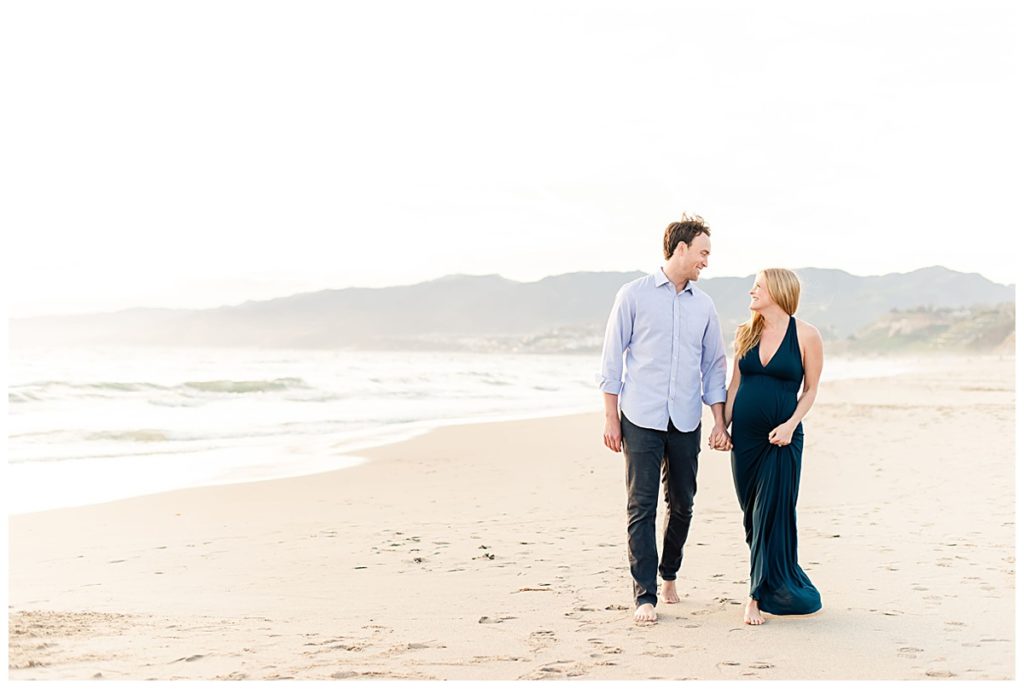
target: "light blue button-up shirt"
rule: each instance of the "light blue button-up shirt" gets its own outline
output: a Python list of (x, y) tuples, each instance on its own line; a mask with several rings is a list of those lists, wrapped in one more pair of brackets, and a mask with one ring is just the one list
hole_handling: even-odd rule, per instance
[(601, 391), (619, 395), (620, 410), (632, 423), (645, 428), (666, 431), (670, 420), (678, 430), (689, 432), (699, 425), (702, 410), (701, 401), (709, 406), (726, 400), (726, 357), (718, 316), (711, 298), (691, 282), (679, 293), (660, 267), (657, 272), (627, 283), (617, 293), (605, 332), (600, 379)]

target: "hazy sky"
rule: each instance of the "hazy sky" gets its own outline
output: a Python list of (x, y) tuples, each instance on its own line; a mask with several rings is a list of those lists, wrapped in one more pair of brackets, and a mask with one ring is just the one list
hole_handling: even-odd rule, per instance
[(1022, 21), (1018, 2), (840, 3), (430, 2), (97, 2), (5, 2), (1, 24), (4, 252), (9, 315), (18, 316), (150, 306), (202, 307), (332, 287), (407, 284), (451, 273), (498, 273), (522, 281), (570, 271), (652, 269), (659, 265), (661, 232), (683, 209), (701, 213), (713, 228), (710, 276), (749, 274), (766, 265), (836, 267), (864, 276), (940, 264), (1016, 283), (1019, 259), (1004, 237), (1020, 233)]

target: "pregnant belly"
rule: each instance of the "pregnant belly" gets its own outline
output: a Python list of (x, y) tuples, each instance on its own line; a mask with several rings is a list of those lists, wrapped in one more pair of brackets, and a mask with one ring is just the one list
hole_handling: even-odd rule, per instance
[(765, 436), (773, 429), (791, 418), (797, 403), (796, 395), (791, 392), (772, 385), (744, 385), (742, 382), (734, 402), (732, 424), (733, 434)]

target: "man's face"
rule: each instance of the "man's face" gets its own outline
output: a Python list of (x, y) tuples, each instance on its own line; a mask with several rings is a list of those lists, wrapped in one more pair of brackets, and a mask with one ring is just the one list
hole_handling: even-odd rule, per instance
[(681, 242), (676, 253), (682, 252), (681, 261), (681, 272), (687, 280), (698, 281), (702, 270), (707, 267), (711, 249), (710, 238), (705, 234), (698, 234), (692, 241), (689, 247)]

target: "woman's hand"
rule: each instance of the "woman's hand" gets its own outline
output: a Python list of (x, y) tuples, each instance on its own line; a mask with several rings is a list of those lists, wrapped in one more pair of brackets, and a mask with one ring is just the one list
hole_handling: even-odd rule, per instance
[(791, 443), (793, 433), (796, 426), (787, 422), (778, 426), (769, 433), (769, 443), (779, 446), (785, 446)]
[(723, 428), (716, 425), (713, 429), (708, 442), (710, 448), (715, 450), (724, 451), (728, 451), (732, 449), (732, 444), (730, 434)]

